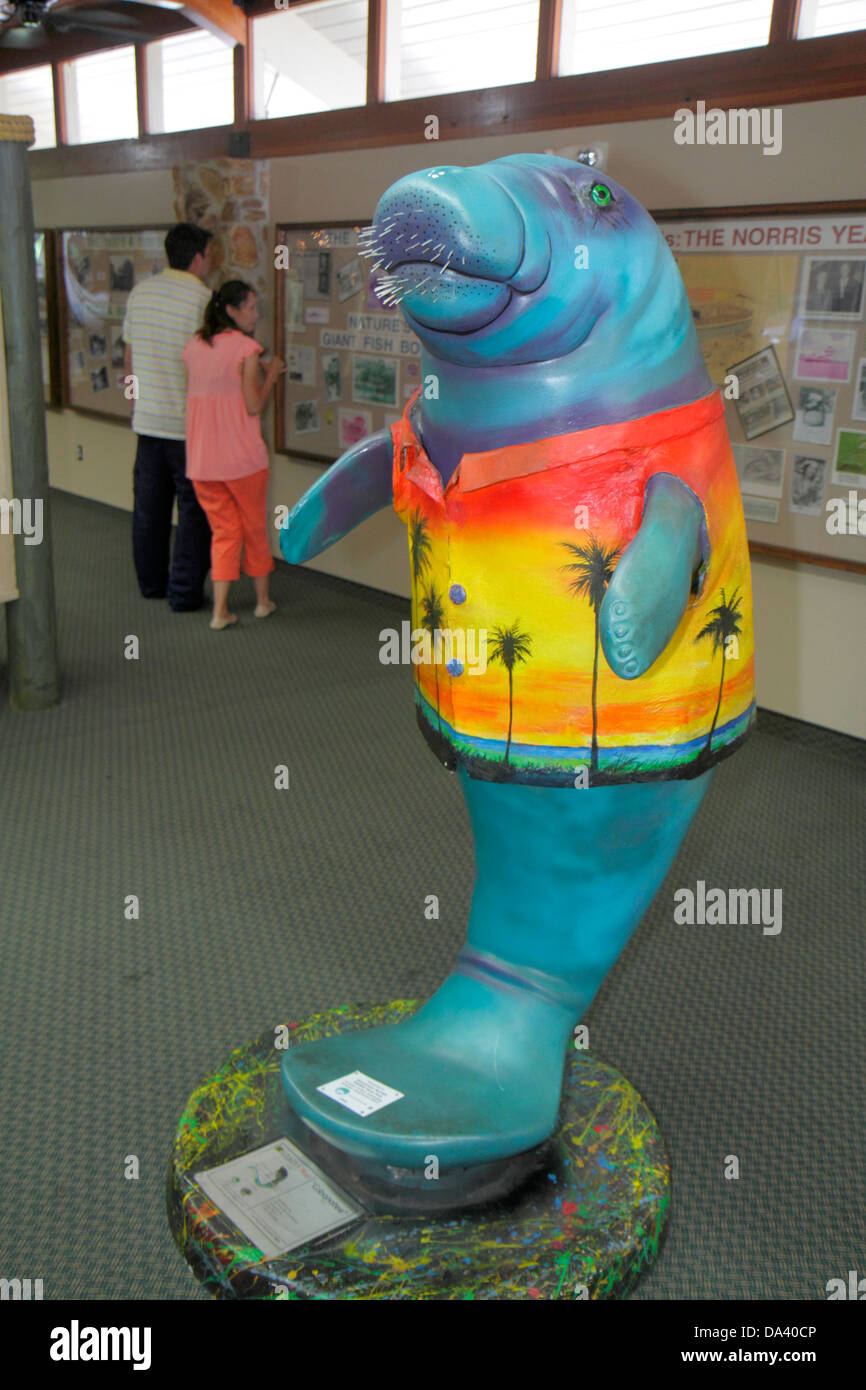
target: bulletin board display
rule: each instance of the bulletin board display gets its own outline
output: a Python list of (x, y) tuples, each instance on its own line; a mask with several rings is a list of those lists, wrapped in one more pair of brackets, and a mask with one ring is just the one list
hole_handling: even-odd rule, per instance
[(167, 227), (63, 230), (59, 232), (59, 283), (62, 397), (65, 407), (123, 422), (131, 420), (133, 402), (124, 395), (124, 345), (122, 332), (128, 296), (135, 285), (166, 268), (164, 240)]
[(319, 225), (278, 224), (276, 228), (275, 352), (287, 362), (287, 372), (278, 378), (275, 417), (277, 451), (329, 463), (367, 435), (377, 433), (399, 419), (409, 398), (421, 384), (421, 344), (398, 311), (387, 311), (373, 292), (370, 261), (359, 256), (358, 236), (364, 221)]
[(709, 375), (722, 390), (728, 428), (740, 482), (751, 552), (866, 573), (866, 202), (738, 209), (686, 210), (653, 214), (680, 267)]
[(56, 246), (55, 233), (51, 230), (37, 230), (34, 234), (34, 257), (36, 274), (44, 403), (48, 408), (59, 408), (61, 404), (61, 391), (58, 322)]

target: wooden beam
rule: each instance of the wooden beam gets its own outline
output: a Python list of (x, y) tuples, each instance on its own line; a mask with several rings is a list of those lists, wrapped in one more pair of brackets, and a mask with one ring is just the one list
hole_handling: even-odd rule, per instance
[[(457, 139), (658, 118), (672, 118), (674, 111), (703, 98), (709, 106), (774, 106), (866, 94), (866, 36), (865, 32), (770, 46), (585, 75), (575, 75), (436, 97), (440, 140)], [(423, 98), (251, 123), (251, 154), (260, 158), (343, 149), (375, 148), (415, 143), (431, 98)]]
[(536, 80), (558, 76), (562, 10), (561, 0), (539, 0), (539, 17), (536, 74)]
[(147, 45), (136, 46), (135, 55), (136, 88), (139, 136), (148, 135), (150, 129), (149, 96), (147, 62)]
[[(76, 177), (89, 174), (132, 172), (171, 168), (180, 163), (229, 155), (229, 136), (234, 130), (234, 126), (220, 126), (199, 131), (154, 134), (138, 139), (126, 139), (34, 151), (30, 153), (31, 178)], [(40, 159), (43, 154), (51, 157), (46, 160)]]
[(56, 142), (58, 147), (66, 144), (68, 139), (66, 94), (63, 64), (55, 60), (52, 64), (52, 76), (55, 122)]
[[(588, 75), (571, 76), (462, 93), (440, 95), (436, 99), (442, 140), (658, 118), (672, 118), (674, 111), (703, 97), (708, 106), (776, 106), (866, 94), (866, 31), (782, 44)], [(252, 158), (268, 158), (345, 149), (381, 148), (416, 143), (431, 98), (421, 98), (249, 123)], [(30, 151), (31, 174), (34, 178), (173, 167), (173, 163), (228, 153), (227, 126), (210, 130), (85, 146), (63, 151)]]
[(253, 95), (252, 70), (252, 43), (248, 41), (246, 45), (236, 44), (233, 51), (234, 109), (234, 127), (245, 127), (252, 114), (251, 106)]
[(232, 0), (185, 0), (184, 8), (178, 12), (196, 25), (233, 42), (245, 45), (247, 41), (247, 19), (243, 9), (233, 4)]
[(774, 0), (768, 43), (773, 44), (796, 39), (801, 4), (801, 0)]
[(816, 566), (866, 575), (866, 563), (851, 559), (838, 558), (817, 553), (801, 551), (787, 547), (781, 547), (748, 539), (749, 555), (768, 559)]
[(59, 253), (58, 248), (59, 234), (49, 229), (44, 232), (45, 244), (46, 295), (48, 307), (49, 402), (52, 409), (61, 409), (62, 381), (61, 348), (56, 309), (59, 293)]
[[(0, 74), (52, 63), (58, 63), (119, 46), (116, 38), (100, 39), (97, 35), (66, 34), (53, 36), (47, 45), (31, 49), (0, 48)], [(188, 32), (196, 27), (177, 12), (150, 7), (153, 15), (153, 28), (148, 28), (149, 40), (181, 32)]]
[(383, 102), (385, 97), (385, 81), (387, 9), (388, 0), (368, 0), (367, 61), (367, 105)]

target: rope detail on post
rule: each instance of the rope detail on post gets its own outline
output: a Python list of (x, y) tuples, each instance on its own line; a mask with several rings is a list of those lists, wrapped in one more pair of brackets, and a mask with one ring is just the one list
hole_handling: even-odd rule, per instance
[(17, 116), (0, 114), (0, 141), (20, 142), (29, 146), (33, 144), (35, 138), (34, 125), (32, 118), (28, 116)]

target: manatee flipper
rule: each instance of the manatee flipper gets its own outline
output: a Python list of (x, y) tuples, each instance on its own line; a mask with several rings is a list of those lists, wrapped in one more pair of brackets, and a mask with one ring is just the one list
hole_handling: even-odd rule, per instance
[(291, 563), (301, 563), (335, 543), (360, 523), (392, 502), (393, 446), (389, 430), (382, 430), (361, 440), (344, 453), (300, 499), (292, 509), (280, 533), (280, 546), (285, 559)]
[(652, 477), (646, 491), (645, 508), (641, 525), (616, 567), (600, 610), (600, 634), (604, 655), (612, 671), (623, 679), (633, 679), (644, 673), (662, 653), (679, 624), (687, 605), (697, 569), (710, 558), (703, 508), (694, 494), (677, 478), (665, 473)]

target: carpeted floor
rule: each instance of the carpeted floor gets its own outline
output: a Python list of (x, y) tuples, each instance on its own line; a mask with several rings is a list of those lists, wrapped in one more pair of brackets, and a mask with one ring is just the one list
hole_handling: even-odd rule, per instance
[[(42, 1278), (47, 1298), (203, 1298), (169, 1236), (164, 1203), (165, 1170), (174, 1127), (192, 1088), (237, 1046), (280, 1020), (346, 1001), (428, 996), (448, 971), (466, 928), (473, 869), (467, 818), (456, 779), (440, 768), (415, 729), (410, 668), (380, 665), (378, 632), (408, 616), (408, 602), (280, 564), (272, 587), (280, 612), (263, 623), (252, 618), (252, 592), (244, 593), (236, 630), (212, 634), (205, 613), (180, 615), (139, 597), (132, 567), (129, 515), (67, 494), (52, 494), (63, 700), (53, 711), (22, 716), (9, 710), (4, 625), (0, 622), (0, 743), (3, 775), (0, 1012), (2, 1019), (0, 1277)], [(863, 904), (866, 744), (764, 712), (748, 747), (720, 768), (669, 878), (588, 1014), (591, 1049), (629, 1077), (651, 1105), (669, 1145), (674, 1177), (672, 1216), (659, 1262), (631, 1296), (640, 1299), (824, 1299), (827, 1279), (865, 1271), (863, 1002), (866, 977)], [(782, 888), (783, 929), (773, 937), (756, 926), (676, 926), (672, 893), (701, 879), (709, 886)], [(424, 920), (424, 897), (440, 897), (441, 922)], [(138, 1181), (124, 1179), (125, 1158), (135, 1154), (141, 1167)], [(123, 658), (127, 634), (140, 638), (139, 660)], [(139, 920), (124, 919), (125, 898), (139, 895)], [(289, 790), (273, 787), (277, 764), (289, 767)], [(740, 1179), (725, 1179), (726, 1155), (739, 1157)]]

